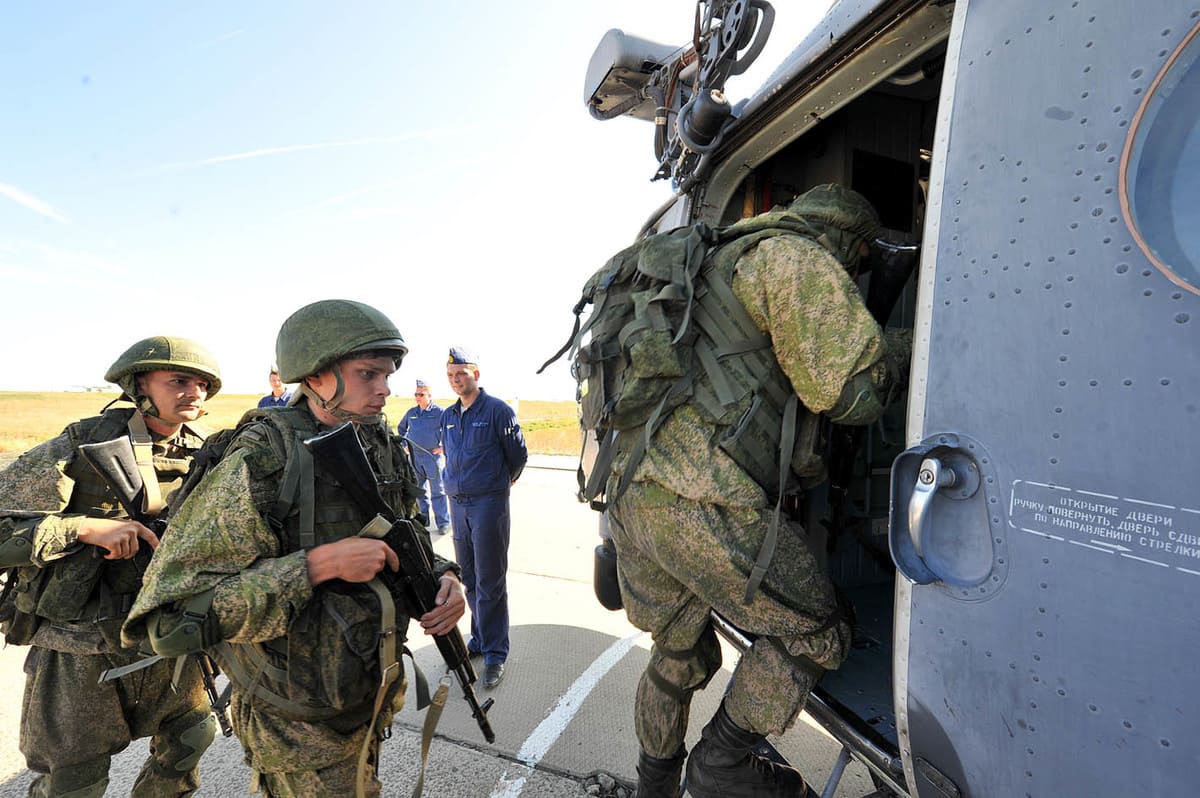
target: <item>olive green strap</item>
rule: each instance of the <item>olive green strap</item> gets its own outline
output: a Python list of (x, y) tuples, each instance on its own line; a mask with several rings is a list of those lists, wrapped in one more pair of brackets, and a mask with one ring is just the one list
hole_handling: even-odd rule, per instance
[(124, 677), (124, 676), (150, 666), (164, 659), (164, 655), (153, 655), (135, 661), (132, 663), (122, 666), (108, 669), (101, 671), (98, 679), (98, 683), (115, 680)]
[(372, 743), (376, 736), (375, 727), (391, 688), (400, 675), (401, 664), (397, 656), (397, 644), (396, 607), (393, 597), (377, 576), (366, 583), (379, 598), (381, 611), (379, 643), (378, 647), (381, 676), (372, 714), (358, 759), (357, 794), (358, 798), (365, 798), (368, 781), (373, 772), (369, 765), (369, 754)]
[[(336, 713), (328, 708), (316, 709), (293, 701), (277, 694), (257, 682), (264, 671), (259, 669), (256, 676), (242, 666), (233, 653), (228, 642), (223, 641), (212, 646), (210, 650), (220, 655), (221, 668), (243, 693), (256, 700), (270, 705), (283, 713), (285, 718), (299, 720), (306, 722), (319, 722), (327, 720)], [(239, 644), (239, 649), (244, 652), (256, 649), (259, 644)], [(266, 662), (264, 657), (260, 662)]]
[(793, 394), (785, 405), (781, 431), (781, 444), (779, 470), (779, 487), (778, 496), (767, 533), (747, 582), (743, 603), (749, 605), (762, 581), (773, 557), (776, 548), (781, 517), (783, 499), (786, 488), (794, 448), (798, 410), (798, 397)]
[(691, 391), (696, 376), (694, 372), (689, 372), (672, 384), (650, 415), (645, 424), (634, 439), (633, 447), (628, 456), (625, 468), (612, 495), (606, 497), (608, 504), (615, 504), (623, 494), (633, 480), (634, 474), (643, 459), (660, 424), (668, 418), (678, 404), (679, 399)]
[(299, 516), (298, 523), (301, 548), (307, 551), (315, 546), (315, 486), (313, 456), (302, 444), (303, 433), (295, 432), (296, 441), (289, 448), (278, 495), (268, 516), (281, 526), (298, 503)]
[(421, 762), (417, 780), (411, 798), (418, 798), (422, 795), (424, 776), (431, 742), (438, 723), (446, 703), (451, 681), (448, 674), (439, 681), (439, 686), (432, 699), (423, 724), (421, 742)]
[(165, 505), (163, 501), (157, 475), (153, 462), (153, 441), (150, 435), (141, 412), (134, 412), (129, 418), (128, 427), (138, 469), (141, 474), (144, 488), (142, 510), (147, 515), (156, 517), (160, 515)]

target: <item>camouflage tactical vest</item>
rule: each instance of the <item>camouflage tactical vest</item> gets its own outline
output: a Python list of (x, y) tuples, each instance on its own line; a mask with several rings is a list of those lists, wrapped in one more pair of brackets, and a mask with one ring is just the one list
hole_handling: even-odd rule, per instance
[[(285, 636), (259, 644), (221, 643), (213, 649), (225, 673), (247, 699), (275, 715), (298, 721), (324, 721), (349, 732), (370, 719), (381, 676), (377, 644), (380, 636), (381, 598), (368, 587), (336, 580), (315, 587), (312, 601), (296, 616)], [(348, 494), (299, 442), (318, 433), (316, 421), (306, 409), (280, 408), (257, 414), (238, 428), (228, 451), (244, 450), (258, 507), (279, 536), (282, 553), (291, 553), (356, 535), (369, 519), (351, 500)], [(411, 466), (401, 448), (388, 436), (379, 435), (368, 455), (380, 479), (380, 491), (401, 519), (410, 516), (417, 489)], [(403, 637), (408, 619), (397, 615), (395, 632)]]
[[(151, 555), (150, 547), (144, 543), (134, 558), (127, 560), (106, 560), (98, 547), (87, 546), (43, 568), (28, 566), (17, 569), (12, 595), (15, 613), (6, 630), (6, 641), (11, 644), (28, 644), (41, 619), (60, 624), (94, 625), (113, 651), (120, 648), (119, 630), (141, 585), (142, 577)], [(99, 518), (128, 518), (114, 491), (82, 457), (75, 457), (65, 468), (65, 474), (73, 480), (72, 492), (63, 513)], [(74, 445), (104, 442), (129, 434), (129, 420), (135, 411), (131, 408), (117, 408), (70, 425), (66, 431)], [(200, 447), (203, 437), (185, 428), (181, 435), (183, 457), (171, 457), (155, 454), (153, 464), (162, 496), (167, 497), (181, 485), (191, 462), (191, 453)]]

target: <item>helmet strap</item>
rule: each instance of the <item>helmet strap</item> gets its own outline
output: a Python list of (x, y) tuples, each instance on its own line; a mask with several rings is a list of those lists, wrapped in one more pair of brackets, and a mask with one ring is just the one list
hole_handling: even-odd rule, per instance
[(378, 423), (384, 418), (383, 414), (364, 415), (352, 413), (341, 408), (340, 404), (345, 395), (345, 386), (339, 362), (336, 362), (330, 366), (336, 381), (336, 389), (333, 397), (327, 400), (319, 396), (308, 384), (304, 379), (300, 382), (299, 391), (310, 400), (335, 417), (343, 421), (349, 421), (359, 424), (370, 425)]
[(150, 398), (138, 393), (134, 398), (134, 402), (138, 410), (142, 415), (156, 418), (160, 417), (160, 413)]
[[(142, 394), (138, 389), (138, 378), (143, 372), (136, 372), (129, 375), (121, 386), (124, 392), (116, 401), (123, 399), (131, 401), (144, 416), (160, 418), (161, 414), (150, 398)], [(191, 372), (210, 380), (210, 376), (184, 369), (178, 370)], [(208, 413), (207, 409), (202, 406), (198, 417), (202, 417)]]

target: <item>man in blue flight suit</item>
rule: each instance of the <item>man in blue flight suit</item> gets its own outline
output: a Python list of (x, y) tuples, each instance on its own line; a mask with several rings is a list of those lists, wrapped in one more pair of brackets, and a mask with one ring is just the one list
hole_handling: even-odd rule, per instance
[(446, 456), (443, 478), (450, 505), (456, 559), (461, 568), (471, 614), (471, 638), (467, 648), (484, 658), (483, 688), (492, 689), (501, 681), (509, 651), (509, 618), (506, 582), (510, 533), (509, 489), (523, 471), (527, 458), (525, 442), (514, 412), (504, 401), (489, 395), (478, 385), (479, 371), (475, 355), (460, 347), (451, 347), (447, 364), (448, 383), (460, 399), (442, 414), (441, 433)]
[(273, 392), (261, 398), (257, 405), (258, 408), (287, 407), (294, 393), (286, 388), (285, 383), (281, 380), (277, 366), (272, 365), (269, 376), (269, 383)]
[(417, 379), (414, 394), (417, 405), (409, 410), (398, 424), (397, 433), (406, 442), (412, 454), (419, 483), (424, 491), (418, 500), (420, 511), (429, 519), (435, 522), (437, 534), (443, 535), (450, 531), (450, 520), (442, 479), (442, 445), (441, 422), (443, 411), (441, 407), (432, 402), (430, 389), (424, 381)]

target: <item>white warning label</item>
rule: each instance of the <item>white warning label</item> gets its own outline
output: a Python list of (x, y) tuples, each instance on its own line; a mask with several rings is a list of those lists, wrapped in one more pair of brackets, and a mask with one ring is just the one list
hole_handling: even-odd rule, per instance
[(1032, 533), (1085, 545), (1128, 558), (1200, 575), (1200, 510), (1155, 503), (1061, 486), (1018, 480), (1013, 482), (1009, 516), (1010, 526)]

